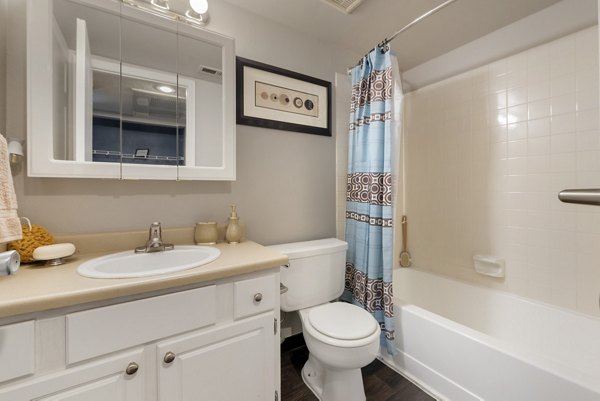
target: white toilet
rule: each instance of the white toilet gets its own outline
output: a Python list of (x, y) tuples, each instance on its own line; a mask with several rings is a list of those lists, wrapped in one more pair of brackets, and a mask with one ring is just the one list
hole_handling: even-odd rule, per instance
[(302, 370), (303, 380), (321, 401), (364, 401), (366, 398), (360, 369), (374, 360), (379, 348), (380, 328), (373, 316), (358, 306), (341, 302), (329, 302), (338, 298), (344, 290), (345, 267), (347, 243), (334, 238), (320, 240), (276, 245), (269, 247), (288, 256), (289, 264), (281, 267), (281, 282), (288, 290), (281, 295), (281, 309), (286, 312), (299, 311), (303, 329), (303, 333), (309, 352), (309, 358)]

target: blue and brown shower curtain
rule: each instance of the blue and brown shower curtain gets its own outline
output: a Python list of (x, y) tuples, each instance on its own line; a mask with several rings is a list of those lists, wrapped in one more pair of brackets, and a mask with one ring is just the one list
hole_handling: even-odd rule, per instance
[(393, 242), (392, 149), (394, 134), (394, 92), (395, 64), (389, 51), (383, 52), (377, 47), (352, 70), (352, 90), (349, 135), (349, 144), (346, 204), (346, 225), (345, 238), (348, 243), (344, 299), (362, 307), (375, 316), (382, 330), (381, 345), (394, 355), (394, 343), (392, 278)]

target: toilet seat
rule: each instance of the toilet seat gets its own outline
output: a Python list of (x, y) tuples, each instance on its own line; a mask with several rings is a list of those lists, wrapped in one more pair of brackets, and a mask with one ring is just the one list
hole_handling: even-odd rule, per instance
[[(378, 340), (381, 331), (375, 318), (357, 306), (351, 304), (347, 304), (339, 302), (335, 302), (304, 309), (299, 311), (304, 330), (317, 340), (326, 344), (342, 348), (347, 348), (362, 347)], [(333, 304), (344, 304), (350, 308), (346, 308), (346, 316), (349, 315), (353, 317), (366, 315), (365, 319), (367, 327), (374, 327), (374, 332), (369, 329), (361, 331), (363, 333), (372, 332), (363, 337), (359, 337), (356, 333), (361, 333), (355, 331), (353, 335), (346, 335), (346, 337), (356, 337), (353, 339), (342, 339), (327, 335), (313, 326), (310, 317), (311, 311), (317, 311), (321, 308), (328, 307)], [(326, 331), (327, 327), (319, 326), (322, 330)], [(338, 336), (343, 336), (343, 334), (335, 334)], [(359, 317), (358, 321), (363, 321)], [(318, 312), (316, 316), (321, 315)], [(317, 322), (320, 320), (317, 318)]]
[(357, 340), (368, 337), (376, 331), (377, 327), (377, 323), (373, 316), (361, 308), (348, 303), (340, 302), (335, 302), (322, 305), (309, 311), (308, 318), (312, 326), (318, 331), (326, 336), (341, 340)]

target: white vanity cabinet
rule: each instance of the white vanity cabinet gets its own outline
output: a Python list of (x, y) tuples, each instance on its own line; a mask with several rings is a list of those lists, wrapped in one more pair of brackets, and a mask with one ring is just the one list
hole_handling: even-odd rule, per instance
[(35, 347), (34, 340), (35, 322), (31, 320), (13, 324), (0, 326), (0, 383), (9, 380), (32, 374), (34, 373), (35, 365), (35, 358), (34, 351)]
[(143, 349), (124, 353), (115, 356), (92, 362), (79, 366), (25, 381), (13, 386), (0, 387), (0, 401), (6, 401), (143, 401), (147, 400), (144, 391), (146, 372), (140, 368), (140, 362), (143, 358)]
[(256, 401), (276, 399), (279, 392), (279, 343), (278, 339), (279, 291), (279, 274), (260, 276), (232, 282), (232, 321), (204, 330), (197, 331), (157, 343), (157, 357), (159, 392), (159, 401), (209, 400), (214, 401), (229, 401), (233, 400)]
[[(25, 348), (35, 347), (35, 365), (30, 375), (0, 381), (0, 401), (185, 401), (189, 400), (230, 401), (274, 400), (279, 398), (279, 270), (272, 269), (203, 284), (196, 288), (188, 287), (139, 299), (118, 300), (110, 305), (94, 305), (74, 311), (44, 313), (24, 320), (36, 324), (35, 339), (25, 344)], [(15, 353), (2, 353), (2, 338), (0, 338), (0, 367), (11, 364), (1, 356)], [(19, 322), (2, 326), (0, 320), (0, 334), (4, 327), (18, 327)]]
[(274, 399), (275, 385), (275, 371), (273, 363), (274, 349), (273, 345), (274, 323), (272, 317), (268, 314), (250, 318), (216, 329), (194, 333), (175, 339), (162, 342), (157, 345), (159, 373), (159, 401), (201, 400), (222, 401), (234, 400), (259, 401)]

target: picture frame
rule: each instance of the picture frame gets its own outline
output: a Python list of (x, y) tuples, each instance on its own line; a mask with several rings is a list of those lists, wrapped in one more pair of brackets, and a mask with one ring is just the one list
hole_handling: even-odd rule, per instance
[(237, 124), (326, 136), (332, 136), (332, 87), (331, 82), (244, 58), (236, 57), (236, 85), (237, 103), (236, 120)]

